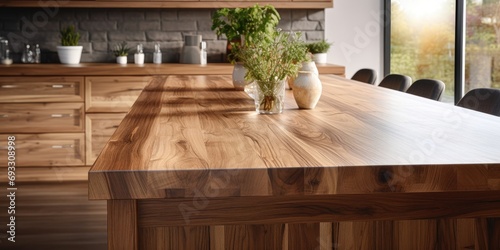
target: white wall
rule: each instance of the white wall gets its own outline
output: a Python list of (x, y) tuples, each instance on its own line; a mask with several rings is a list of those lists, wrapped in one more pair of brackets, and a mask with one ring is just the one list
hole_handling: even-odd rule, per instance
[(334, 0), (334, 8), (325, 9), (325, 38), (329, 42), (334, 42), (328, 53), (328, 63), (342, 65), (346, 67), (346, 77), (349, 78), (359, 69), (364, 68), (374, 68), (378, 73), (377, 84), (383, 77), (383, 15), (383, 10), (384, 0)]

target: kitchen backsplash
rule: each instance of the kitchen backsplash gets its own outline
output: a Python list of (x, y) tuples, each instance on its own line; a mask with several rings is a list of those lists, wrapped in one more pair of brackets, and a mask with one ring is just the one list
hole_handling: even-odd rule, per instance
[[(42, 63), (53, 63), (58, 62), (56, 47), (60, 42), (59, 29), (71, 24), (75, 26), (82, 36), (80, 42), (84, 49), (81, 62), (113, 62), (115, 58), (111, 51), (117, 44), (125, 40), (132, 49), (128, 60), (132, 60), (136, 45), (140, 43), (144, 45), (146, 55), (145, 62), (152, 62), (152, 54), (155, 43), (160, 42), (163, 54), (163, 63), (178, 63), (183, 43), (184, 34), (201, 34), (203, 40), (207, 42), (208, 62), (224, 62), (226, 43), (225, 37), (218, 37), (211, 29), (211, 17), (215, 9), (96, 9), (65, 8), (55, 9), (31, 8), (0, 8), (0, 36), (8, 38), (15, 63), (20, 62), (22, 50), (26, 43), (40, 45), (42, 52)], [(288, 31), (301, 31), (306, 41), (312, 41), (324, 38), (324, 27), (325, 21), (324, 10), (313, 9), (309, 10), (279, 9), (281, 17), (279, 28)]]

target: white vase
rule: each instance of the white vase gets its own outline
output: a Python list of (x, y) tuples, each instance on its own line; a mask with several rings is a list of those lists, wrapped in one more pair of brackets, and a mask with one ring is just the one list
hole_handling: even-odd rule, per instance
[(79, 64), (80, 62), (81, 57), (83, 48), (83, 46), (57, 46), (57, 50), (59, 59), (62, 64)]
[(317, 75), (317, 76), (319, 75), (319, 71), (318, 70), (315, 62), (313, 61), (309, 61), (311, 62), (303, 62), (301, 68), (300, 67), (299, 71), (310, 71)]
[(244, 90), (246, 85), (250, 83), (244, 79), (247, 72), (247, 70), (241, 62), (236, 62), (234, 65), (234, 66), (232, 74), (232, 81), (235, 89), (240, 90)]
[(117, 57), (116, 58), (116, 62), (119, 64), (123, 65), (127, 64), (127, 56), (119, 56)]
[(327, 60), (327, 53), (315, 53), (317, 54), (313, 54), (313, 61), (319, 64), (326, 64)]
[(293, 92), (294, 98), (299, 108), (306, 109), (313, 109), (317, 104), (320, 98), (322, 91), (322, 83), (317, 75), (310, 71), (299, 71), (299, 75), (295, 78)]
[[(303, 62), (301, 68), (300, 67), (299, 71), (310, 71), (319, 76), (319, 73), (316, 65), (314, 61), (309, 61), (311, 62)], [(286, 89), (293, 89), (293, 88), (295, 77), (289, 77), (287, 82), (288, 84), (288, 88)]]

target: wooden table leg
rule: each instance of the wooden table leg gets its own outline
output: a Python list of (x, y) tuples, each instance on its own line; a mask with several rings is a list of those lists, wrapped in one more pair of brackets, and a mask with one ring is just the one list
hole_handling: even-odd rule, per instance
[(477, 218), (476, 221), (476, 249), (500, 249), (500, 218)]
[(107, 207), (108, 205), (108, 223), (107, 221), (108, 229), (107, 228), (108, 235), (108, 250), (138, 250), (137, 209), (136, 200), (108, 200)]

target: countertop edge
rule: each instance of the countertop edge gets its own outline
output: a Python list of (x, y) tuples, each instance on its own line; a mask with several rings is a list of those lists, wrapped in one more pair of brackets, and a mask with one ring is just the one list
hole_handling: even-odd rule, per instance
[[(0, 75), (5, 76), (49, 76), (53, 75), (76, 76), (95, 76), (118, 75), (126, 76), (137, 75), (225, 75), (232, 74), (233, 65), (228, 63), (212, 63), (205, 65), (172, 63), (168, 64), (157, 64), (147, 63), (143, 65), (130, 64), (122, 65), (114, 63), (82, 63), (77, 65), (51, 64), (22, 64), (0, 65)], [(330, 64), (317, 64), (318, 70), (320, 74), (333, 74), (343, 76), (345, 75), (345, 67), (340, 65)]]

